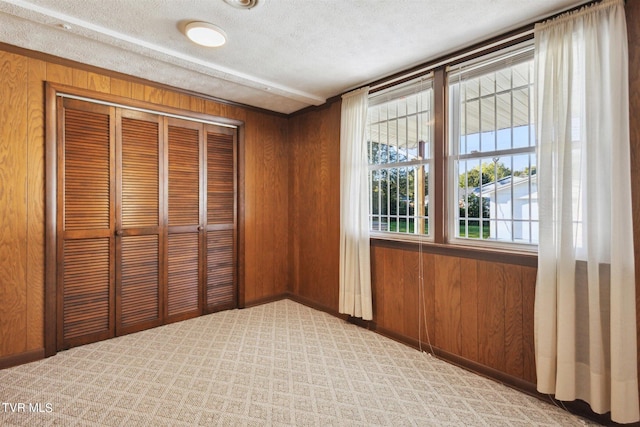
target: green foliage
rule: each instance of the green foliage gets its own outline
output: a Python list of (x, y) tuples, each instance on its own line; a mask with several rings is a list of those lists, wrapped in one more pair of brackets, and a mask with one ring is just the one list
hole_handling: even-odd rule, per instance
[[(411, 167), (399, 167), (399, 168), (375, 170), (371, 172), (372, 203), (374, 215), (427, 215), (427, 205), (424, 213), (416, 212), (416, 208), (420, 209), (421, 202), (414, 200), (416, 192), (417, 178), (415, 170)], [(405, 154), (398, 152), (397, 148), (371, 141), (370, 146), (369, 160), (370, 164), (379, 164), (405, 162), (408, 158)], [(428, 189), (428, 174), (424, 174), (424, 186)]]
[(519, 176), (525, 177), (536, 174), (537, 170), (536, 166), (532, 166), (530, 169), (527, 165), (522, 171), (514, 171), (513, 174), (515, 176), (521, 177)]
[[(473, 168), (465, 173), (460, 174), (459, 179), (459, 186), (462, 188), (468, 187), (469, 188), (475, 188), (480, 186), (480, 181), (484, 185), (512, 175), (512, 171), (501, 162), (491, 163), (485, 163), (487, 162), (481, 164), (482, 173), (478, 167)], [(465, 182), (465, 176), (466, 178), (466, 185)]]
[[(480, 201), (480, 197), (472, 191), (482, 185), (486, 185), (500, 179), (511, 176), (512, 171), (501, 162), (485, 163), (481, 164), (481, 170), (477, 167), (473, 168), (465, 173), (460, 174), (459, 179), (459, 187), (465, 189), (467, 195), (466, 199), (459, 200), (459, 218), (490, 218), (490, 204), (488, 198), (482, 198), (482, 203)], [(482, 215), (480, 217), (480, 205), (482, 204)]]
[[(474, 193), (470, 193), (467, 197), (467, 201), (466, 206), (464, 203), (460, 204), (460, 208), (459, 217), (462, 218), (466, 217), (469, 218), (480, 218), (480, 211), (479, 213), (480, 205), (480, 197)], [(482, 218), (490, 218), (490, 207), (489, 198), (484, 197), (486, 198), (482, 198)], [(465, 205), (466, 207), (466, 215), (465, 212)]]

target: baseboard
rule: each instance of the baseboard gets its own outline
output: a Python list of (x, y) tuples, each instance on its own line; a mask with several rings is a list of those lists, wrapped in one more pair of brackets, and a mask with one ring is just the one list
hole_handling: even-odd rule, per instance
[(334, 308), (325, 306), (305, 297), (300, 296), (292, 293), (288, 293), (287, 298), (293, 301), (314, 309), (320, 311), (327, 313), (346, 321), (349, 316), (342, 314), (338, 313)]
[(0, 357), (0, 369), (3, 369), (27, 363), (39, 360), (44, 359), (45, 353), (44, 348), (40, 348), (13, 355), (6, 356)]
[(273, 302), (282, 300), (283, 299), (287, 299), (289, 294), (287, 292), (278, 294), (250, 301), (245, 301), (244, 306), (238, 308), (246, 308), (253, 307)]

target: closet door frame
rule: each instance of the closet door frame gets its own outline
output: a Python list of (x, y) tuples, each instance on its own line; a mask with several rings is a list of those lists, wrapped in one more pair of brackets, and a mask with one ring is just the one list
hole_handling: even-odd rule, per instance
[(58, 97), (74, 97), (84, 100), (173, 117), (183, 118), (210, 124), (236, 128), (237, 145), (236, 143), (237, 160), (236, 177), (237, 187), (236, 202), (237, 206), (236, 219), (236, 266), (237, 308), (244, 308), (244, 253), (245, 249), (244, 236), (245, 213), (244, 208), (244, 145), (245, 125), (243, 121), (175, 108), (56, 83), (45, 82), (45, 206), (45, 279), (44, 310), (44, 347), (45, 358), (57, 354), (59, 316), (63, 314), (58, 308), (58, 274), (62, 260), (58, 259), (57, 252), (59, 241), (57, 233), (58, 223), (58, 192), (63, 190), (58, 187), (58, 118), (59, 114), (57, 102)]

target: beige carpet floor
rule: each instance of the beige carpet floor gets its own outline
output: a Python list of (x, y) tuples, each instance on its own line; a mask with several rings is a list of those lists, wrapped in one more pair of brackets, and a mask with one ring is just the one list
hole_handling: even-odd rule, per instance
[(38, 426), (265, 426), (569, 426), (591, 424), (550, 404), (516, 391), (329, 315), (288, 300), (284, 300), (247, 309), (226, 311), (64, 351), (48, 359), (0, 371), (0, 426)]

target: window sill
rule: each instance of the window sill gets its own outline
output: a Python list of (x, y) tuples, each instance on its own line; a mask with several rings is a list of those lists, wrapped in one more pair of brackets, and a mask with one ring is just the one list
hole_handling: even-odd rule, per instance
[(470, 244), (464, 245), (457, 242), (445, 244), (436, 243), (426, 238), (416, 239), (414, 235), (407, 239), (406, 236), (381, 236), (379, 232), (371, 236), (370, 243), (372, 247), (383, 247), (414, 251), (420, 250), (425, 253), (495, 262), (511, 264), (532, 267), (537, 267), (538, 259), (538, 253), (517, 248), (508, 248), (504, 247), (494, 248), (489, 248), (485, 246), (480, 247), (474, 244)]

